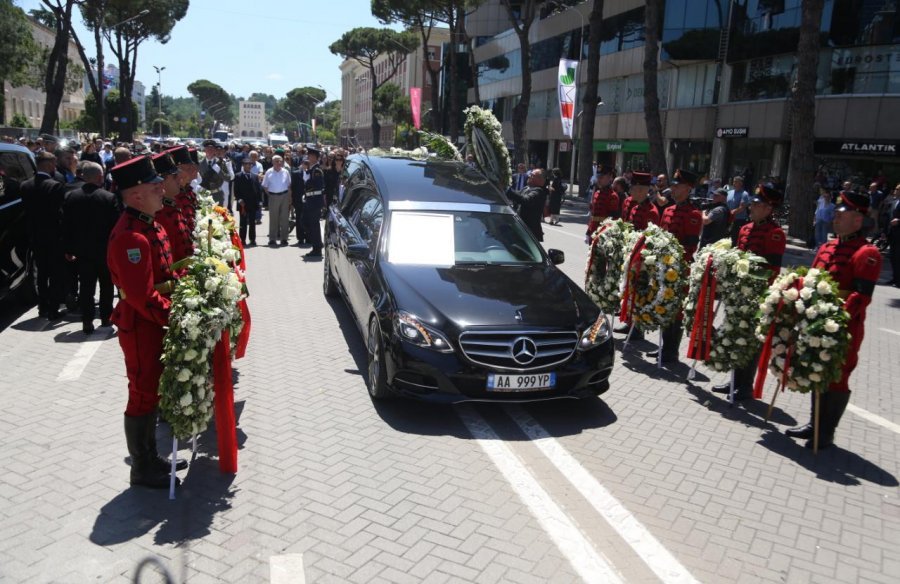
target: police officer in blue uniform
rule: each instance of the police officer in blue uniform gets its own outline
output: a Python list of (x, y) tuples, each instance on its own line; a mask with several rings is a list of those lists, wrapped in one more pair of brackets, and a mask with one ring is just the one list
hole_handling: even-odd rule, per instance
[(322, 241), (320, 223), (321, 214), (324, 204), (324, 190), (325, 186), (324, 173), (319, 164), (320, 151), (308, 146), (307, 151), (309, 165), (308, 177), (305, 182), (303, 209), (303, 216), (304, 229), (307, 240), (313, 247), (304, 257), (309, 258), (318, 258), (322, 256)]

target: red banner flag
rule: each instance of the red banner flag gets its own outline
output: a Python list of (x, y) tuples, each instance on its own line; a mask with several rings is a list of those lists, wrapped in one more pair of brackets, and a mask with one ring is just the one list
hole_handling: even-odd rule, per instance
[(410, 87), (410, 103), (414, 126), (417, 130), (420, 129), (421, 123), (421, 88), (417, 87)]

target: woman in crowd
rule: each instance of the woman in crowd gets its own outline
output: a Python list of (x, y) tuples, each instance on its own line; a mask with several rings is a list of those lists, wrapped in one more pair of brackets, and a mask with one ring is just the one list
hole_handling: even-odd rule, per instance
[(835, 205), (832, 201), (832, 195), (827, 189), (820, 187), (820, 196), (817, 202), (814, 221), (815, 240), (816, 248), (817, 249), (827, 242), (834, 216)]
[(566, 185), (563, 179), (560, 168), (554, 168), (551, 172), (550, 195), (549, 199), (550, 225), (558, 225), (562, 201), (566, 189)]

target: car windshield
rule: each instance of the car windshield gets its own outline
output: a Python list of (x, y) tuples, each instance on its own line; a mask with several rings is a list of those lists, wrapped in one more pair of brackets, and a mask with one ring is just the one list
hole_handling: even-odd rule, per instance
[(538, 246), (523, 226), (515, 220), (514, 214), (465, 211), (392, 211), (385, 258), (391, 264), (406, 264), (444, 266), (463, 265), (510, 265), (539, 263), (544, 260)]

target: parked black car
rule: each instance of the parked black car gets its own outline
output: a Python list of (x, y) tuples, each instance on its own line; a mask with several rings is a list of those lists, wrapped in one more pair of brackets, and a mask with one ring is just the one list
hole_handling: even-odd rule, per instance
[(0, 301), (13, 295), (25, 302), (32, 302), (35, 297), (32, 275), (33, 263), (30, 253), (22, 200), (19, 193), (19, 185), (36, 173), (33, 155), (28, 149), (18, 145), (0, 143), (0, 212)]
[(401, 395), (434, 401), (498, 400), (519, 401), (600, 395), (608, 389), (614, 353), (608, 320), (583, 291), (554, 265), (565, 260), (561, 250), (544, 251), (509, 205), (509, 201), (477, 171), (462, 163), (359, 156), (350, 157), (344, 197), (329, 208), (325, 225), (324, 291), (329, 297), (340, 292), (352, 312), (368, 349), (368, 386), (373, 399)]

